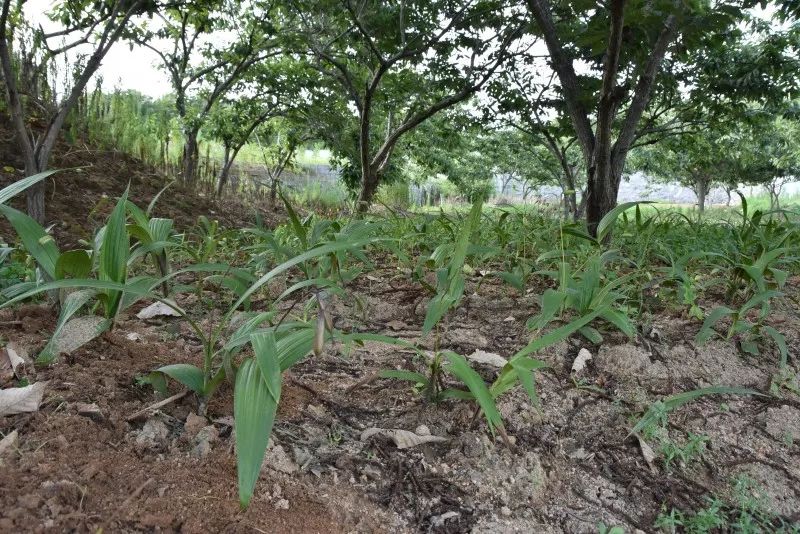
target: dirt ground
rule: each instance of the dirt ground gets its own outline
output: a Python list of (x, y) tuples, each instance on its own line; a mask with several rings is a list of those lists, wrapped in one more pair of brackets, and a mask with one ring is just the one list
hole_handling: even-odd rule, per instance
[[(692, 511), (704, 505), (706, 496), (727, 492), (732, 478), (743, 472), (763, 487), (777, 512), (787, 521), (800, 521), (800, 403), (796, 398), (708, 397), (680, 409), (670, 416), (670, 434), (704, 433), (711, 439), (701, 461), (669, 469), (657, 462), (649, 466), (635, 437), (627, 437), (638, 415), (656, 398), (708, 385), (743, 386), (767, 391), (777, 366), (775, 353), (757, 359), (740, 356), (734, 345), (717, 341), (698, 348), (693, 342), (698, 323), (666, 314), (655, 317), (650, 334), (632, 341), (611, 332), (599, 350), (575, 338), (539, 353), (553, 368), (539, 374), (541, 408), (534, 407), (522, 391), (516, 391), (499, 402), (515, 450), (491, 439), (480, 421), (473, 424), (473, 407), (463, 402), (426, 403), (403, 382), (368, 379), (381, 368), (423, 369), (413, 353), (373, 342), (355, 350), (333, 344), (319, 357), (310, 357), (285, 375), (283, 396), (270, 450), (250, 509), (239, 511), (231, 430), (231, 388), (223, 387), (209, 407), (207, 420), (196, 416), (196, 401), (189, 395), (152, 414), (128, 421), (137, 411), (159, 400), (148, 386), (137, 385), (136, 378), (161, 365), (178, 361), (199, 362), (199, 345), (179, 319), (138, 320), (133, 310), (115, 330), (29, 378), (49, 381), (40, 412), (0, 419), (0, 432), (19, 431), (19, 441), (0, 472), (0, 531), (217, 532), (597, 532), (598, 523), (623, 526), (627, 532), (651, 532), (658, 513), (673, 507)], [(486, 280), (447, 323), (439, 345), (466, 354), (481, 350), (508, 356), (529, 341), (524, 319), (536, 312), (535, 299)], [(367, 303), (364, 312), (346, 302), (336, 303), (337, 326), (419, 341), (425, 299), (420, 287), (401, 281), (389, 267), (364, 279), (353, 290)], [(55, 321), (47, 307), (30, 306), (0, 315), (0, 335), (34, 351), (44, 343)], [(402, 450), (380, 435), (363, 439), (362, 432), (370, 427), (411, 430), (447, 439)], [(789, 309), (777, 317), (791, 347), (798, 347), (798, 310)], [(579, 349), (588, 348), (594, 357), (578, 375), (570, 371)], [(498, 370), (483, 364), (479, 371), (490, 380)], [(96, 404), (100, 413), (86, 414), (84, 404)]]

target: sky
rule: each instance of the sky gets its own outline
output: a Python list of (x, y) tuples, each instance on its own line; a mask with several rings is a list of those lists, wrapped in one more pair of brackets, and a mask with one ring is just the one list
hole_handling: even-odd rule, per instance
[[(128, 43), (119, 41), (110, 50), (103, 61), (97, 75), (102, 77), (103, 82), (102, 86), (105, 91), (112, 91), (117, 88), (124, 89), (132, 89), (155, 98), (164, 95), (170, 91), (168, 79), (157, 67), (157, 55), (152, 51), (144, 47), (134, 46), (132, 50)], [(46, 14), (55, 3), (49, 0), (28, 0), (24, 7), (26, 18), (33, 23), (41, 26), (47, 31), (60, 29), (61, 25), (48, 20)], [(59, 46), (58, 42), (54, 39), (51, 46)], [(88, 48), (77, 47), (85, 52)]]

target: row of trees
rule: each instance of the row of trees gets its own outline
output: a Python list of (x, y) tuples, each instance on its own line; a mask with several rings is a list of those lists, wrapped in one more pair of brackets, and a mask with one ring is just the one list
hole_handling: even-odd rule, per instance
[[(347, 184), (356, 192), (356, 209), (367, 210), (380, 184), (404, 177), (401, 163), (451, 175), (467, 184), (486, 170), (531, 181), (556, 181), (564, 191), (565, 209), (573, 217), (585, 216), (589, 230), (614, 206), (623, 172), (635, 166), (661, 176), (689, 177), (700, 195), (714, 178), (700, 168), (717, 157), (730, 166), (729, 176), (749, 180), (795, 170), (782, 136), (766, 141), (771, 152), (754, 147), (725, 156), (737, 138), (745, 144), (755, 138), (747, 129), (778, 122), (784, 134), (794, 132), (792, 118), (777, 119), (797, 92), (796, 14), (789, 4), (777, 6), (782, 25), (770, 25), (753, 15), (751, 0), (681, 2), (674, 0), (578, 2), (490, 0), (206, 0), (199, 2), (136, 0), (63, 0), (52, 12), (63, 28), (49, 34), (25, 21), (24, 4), (4, 0), (0, 20), (0, 60), (9, 110), (29, 175), (47, 168), (56, 136), (77, 109), (105, 54), (121, 41), (153, 50), (172, 87), (172, 110), (181, 131), (180, 177), (188, 188), (196, 184), (200, 135), (216, 139), (225, 147), (217, 182), (221, 191), (237, 153), (258, 131), (283, 140), (273, 151), (271, 173), (289, 163), (296, 147), (311, 139), (324, 142), (331, 150)], [(40, 82), (49, 64), (71, 52), (73, 74), (60, 92)], [(28, 193), (28, 213), (44, 220), (44, 195), (41, 187)], [(701, 157), (688, 162), (690, 147)]]

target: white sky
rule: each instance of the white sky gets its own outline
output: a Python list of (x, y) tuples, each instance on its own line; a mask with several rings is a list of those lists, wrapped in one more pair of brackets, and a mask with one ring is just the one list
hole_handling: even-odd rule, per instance
[[(134, 46), (133, 51), (127, 42), (119, 41), (113, 46), (102, 62), (97, 75), (102, 76), (103, 82), (102, 88), (106, 91), (112, 91), (117, 88), (135, 90), (152, 97), (158, 97), (170, 92), (170, 86), (165, 73), (157, 68), (158, 58), (154, 52), (141, 46)], [(42, 25), (46, 32), (61, 28), (61, 24), (50, 21), (45, 14), (56, 3), (50, 0), (28, 0), (24, 7), (26, 18), (34, 24)], [(57, 42), (53, 39), (52, 46), (57, 46)]]

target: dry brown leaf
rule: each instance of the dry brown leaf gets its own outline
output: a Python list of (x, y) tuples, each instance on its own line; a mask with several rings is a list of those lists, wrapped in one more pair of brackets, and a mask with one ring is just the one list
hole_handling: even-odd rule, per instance
[(444, 437), (429, 435), (420, 435), (410, 431), (399, 429), (385, 429), (373, 427), (365, 430), (361, 433), (360, 440), (365, 441), (371, 437), (379, 434), (384, 435), (393, 441), (398, 449), (404, 449), (414, 447), (425, 443), (449, 441)]
[(43, 381), (28, 386), (17, 388), (9, 388), (0, 390), (0, 417), (10, 415), (28, 412), (34, 412), (38, 410), (41, 403), (47, 382)]
[(158, 301), (144, 308), (137, 314), (137, 318), (142, 319), (149, 319), (161, 316), (180, 316), (182, 314), (161, 301)]
[(650, 445), (639, 436), (637, 435), (638, 442), (643, 456), (651, 470), (654, 474), (657, 470), (655, 464), (656, 454)]

